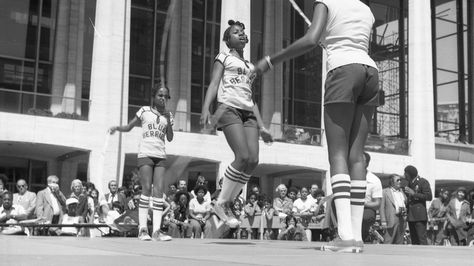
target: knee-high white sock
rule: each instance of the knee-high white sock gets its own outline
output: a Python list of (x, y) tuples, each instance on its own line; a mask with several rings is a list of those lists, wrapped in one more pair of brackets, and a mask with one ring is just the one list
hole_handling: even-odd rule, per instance
[(152, 201), (153, 205), (152, 204), (153, 218), (153, 233), (160, 230), (161, 226), (161, 223), (163, 214), (164, 202), (163, 198), (152, 197)]
[(351, 215), (352, 229), (354, 240), (358, 241), (362, 241), (362, 231), (361, 233), (364, 207), (367, 183), (366, 180), (352, 180), (351, 183)]
[(331, 177), (331, 181), (333, 193), (333, 197), (336, 209), (337, 222), (338, 226), (338, 234), (342, 240), (349, 240), (353, 239), (352, 227), (351, 222), (351, 216), (350, 193), (351, 185), (350, 176), (346, 174), (337, 174)]
[(217, 202), (221, 204), (232, 201), (232, 196), (233, 192), (236, 187), (245, 183), (241, 178), (241, 172), (237, 170), (231, 165), (229, 165), (225, 172), (223, 182), (222, 189), (219, 195)]
[(250, 180), (251, 176), (250, 174), (247, 174), (243, 172), (241, 172), (241, 178), (239, 179), (245, 183), (238, 183), (235, 187), (233, 191), (232, 190), (231, 199), (232, 201), (236, 199), (240, 192), (245, 186), (248, 182)]
[(145, 195), (141, 194), (139, 201), (139, 207), (138, 211), (139, 217), (139, 229), (143, 228), (147, 228), (147, 221), (149, 205), (150, 201), (150, 197)]

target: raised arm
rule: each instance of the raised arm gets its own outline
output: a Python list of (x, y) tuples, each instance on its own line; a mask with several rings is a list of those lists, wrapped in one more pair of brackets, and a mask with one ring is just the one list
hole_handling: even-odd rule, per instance
[(328, 11), (326, 6), (321, 3), (317, 3), (314, 9), (312, 23), (305, 35), (284, 49), (269, 57), (264, 58), (257, 62), (255, 69), (256, 73), (262, 73), (267, 71), (274, 65), (289, 59), (294, 58), (307, 52), (312, 49), (317, 45), (318, 45), (323, 31), (325, 29), (327, 22), (327, 17)]

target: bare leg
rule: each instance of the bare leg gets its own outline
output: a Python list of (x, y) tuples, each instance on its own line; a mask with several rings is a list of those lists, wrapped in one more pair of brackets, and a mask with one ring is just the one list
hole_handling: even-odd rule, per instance
[(338, 227), (338, 234), (343, 241), (348, 241), (353, 239), (352, 225), (351, 220), (350, 191), (351, 187), (348, 162), (350, 134), (356, 105), (348, 103), (335, 103), (326, 105), (324, 109), (326, 136), (328, 144), (328, 149), (330, 168), (332, 189), (333, 189)]

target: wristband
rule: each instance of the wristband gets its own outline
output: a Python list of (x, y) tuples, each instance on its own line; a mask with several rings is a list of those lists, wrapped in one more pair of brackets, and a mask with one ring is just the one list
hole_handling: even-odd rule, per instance
[(271, 61), (270, 56), (269, 57), (268, 55), (263, 58), (265, 59), (270, 70), (273, 69), (273, 65)]

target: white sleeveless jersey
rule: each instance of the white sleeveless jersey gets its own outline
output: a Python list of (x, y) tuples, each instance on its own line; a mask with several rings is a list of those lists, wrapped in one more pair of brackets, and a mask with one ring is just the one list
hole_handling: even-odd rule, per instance
[(254, 103), (252, 99), (252, 83), (256, 75), (250, 72), (250, 68), (252, 64), (226, 52), (222, 52), (217, 55), (215, 59), (223, 64), (224, 70), (219, 87), (217, 97), (218, 102), (240, 109), (245, 110), (252, 111)]
[(345, 65), (355, 63), (363, 64), (377, 68), (374, 61), (368, 54), (368, 49), (371, 29), (375, 20), (370, 8), (359, 0), (315, 0), (325, 4), (328, 10), (327, 21), (326, 27), (322, 34), (321, 43), (326, 50), (328, 55), (327, 62), (327, 71)]
[[(161, 158), (165, 159), (166, 157), (165, 145), (166, 129), (168, 125), (167, 119), (149, 106), (143, 106), (137, 111), (136, 116), (140, 119), (141, 123), (142, 131), (142, 138), (139, 144), (138, 158), (149, 157)], [(174, 119), (172, 115), (170, 112), (170, 121), (172, 127)]]

